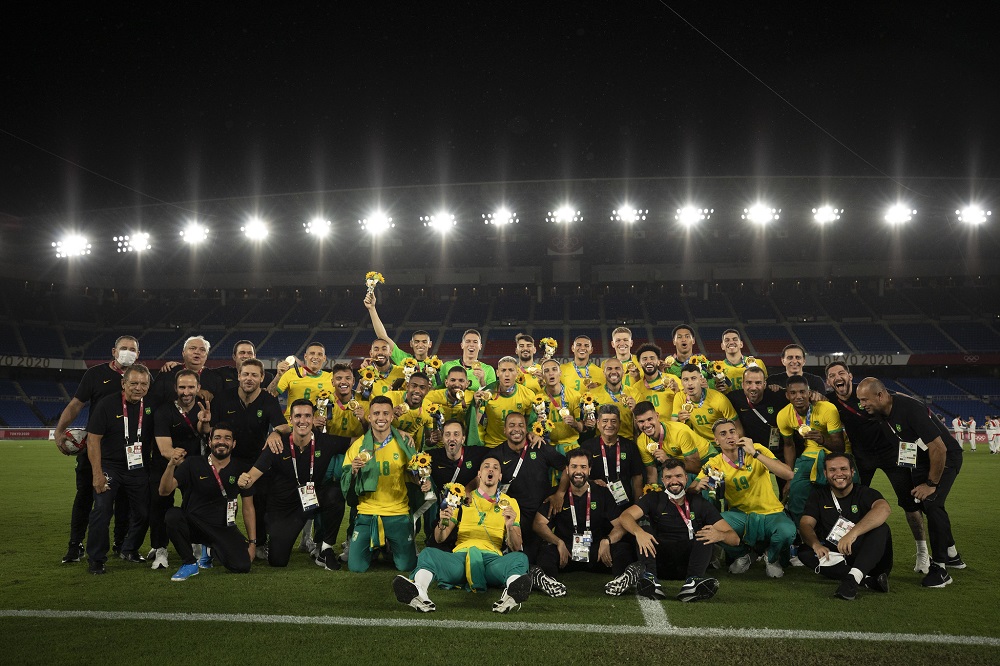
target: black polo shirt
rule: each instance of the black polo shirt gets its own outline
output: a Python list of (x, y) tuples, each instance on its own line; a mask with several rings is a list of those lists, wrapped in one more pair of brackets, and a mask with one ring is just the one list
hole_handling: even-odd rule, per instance
[[(489, 450), (482, 446), (471, 446), (465, 445), (462, 450), (459, 460), (450, 460), (444, 447), (438, 447), (427, 451), (432, 458), (431, 478), (436, 488), (440, 491), (445, 484), (455, 482), (464, 486), (477, 476), (483, 460)], [(456, 478), (455, 469), (459, 470)]]
[[(238, 368), (234, 366), (223, 366), (213, 369), (222, 381), (222, 391), (227, 391), (239, 385)], [(264, 387), (268, 386), (273, 378), (273, 374), (265, 370), (263, 374), (262, 383)]]
[(109, 362), (89, 368), (85, 373), (73, 397), (81, 402), (90, 404), (91, 411), (101, 399), (107, 395), (122, 394), (122, 374), (112, 368)]
[[(613, 528), (612, 521), (618, 518), (622, 509), (615, 501), (610, 491), (590, 482), (589, 491), (580, 496), (573, 495), (572, 490), (568, 491), (561, 511), (556, 515), (547, 519), (549, 526), (559, 539), (571, 548), (574, 533), (582, 535), (587, 528), (587, 508), (590, 507), (590, 528), (593, 542), (597, 543), (608, 536)], [(573, 519), (575, 515), (576, 526), (574, 530)]]
[(827, 392), (827, 399), (838, 409), (843, 427), (851, 444), (852, 453), (860, 466), (874, 466), (881, 460), (891, 457), (894, 461), (898, 451), (896, 438), (890, 438), (887, 431), (876, 416), (868, 414), (860, 405), (855, 393), (854, 385), (847, 400), (841, 400), (834, 391)]
[[(892, 393), (893, 402), (890, 414), (878, 420), (891, 441), (895, 441), (897, 446), (899, 441), (914, 442), (919, 438), (926, 444), (939, 436), (946, 446), (946, 467), (960, 468), (962, 461), (962, 449), (943, 423), (933, 416), (924, 404), (910, 397), (897, 393)], [(929, 469), (930, 460), (926, 450), (918, 446), (917, 469)]]
[(208, 525), (218, 527), (226, 527), (227, 502), (240, 497), (253, 496), (253, 487), (246, 489), (239, 489), (238, 482), (240, 475), (249, 471), (251, 467), (248, 463), (231, 458), (228, 464), (218, 472), (225, 494), (225, 498), (206, 458), (199, 455), (187, 458), (174, 469), (174, 477), (182, 494), (182, 508), (187, 515), (197, 518)]
[[(171, 439), (173, 448), (183, 448), (189, 457), (201, 456), (203, 436), (197, 432), (198, 424), (198, 414), (201, 409), (196, 402), (192, 409), (182, 413), (174, 402), (161, 405), (154, 412), (154, 437), (166, 437)], [(153, 457), (155, 465), (164, 468), (167, 460), (161, 456), (158, 447)]]
[[(687, 526), (677, 506), (669, 498), (665, 492), (651, 492), (646, 494), (636, 502), (650, 522), (650, 532), (662, 546), (669, 542), (684, 542), (690, 540)], [(699, 494), (688, 494), (687, 499), (694, 535), (703, 527), (714, 524), (722, 519), (720, 512)]]
[[(803, 372), (803, 376), (807, 379), (808, 383), (810, 389), (824, 395), (827, 389), (824, 379), (812, 373)], [(766, 385), (779, 385), (784, 391), (787, 387), (788, 374), (785, 372), (773, 374), (768, 376), (766, 380)]]
[[(185, 369), (182, 363), (169, 371), (161, 371), (157, 374), (146, 400), (151, 402), (154, 410), (162, 404), (171, 402), (177, 398), (175, 386), (176, 376), (180, 371)], [(218, 396), (223, 390), (223, 381), (221, 377), (215, 370), (204, 367), (199, 376), (200, 389), (210, 392), (214, 396)]]
[[(733, 390), (726, 395), (737, 414), (746, 436), (765, 447), (770, 447), (771, 428), (777, 428), (776, 419), (778, 414), (788, 403), (784, 393), (771, 391), (765, 387), (759, 403), (751, 404), (748, 398), (743, 390)], [(777, 446), (780, 450), (780, 438)]]
[(213, 426), (223, 421), (233, 427), (233, 434), (236, 444), (232, 456), (251, 463), (258, 458), (268, 435), (273, 428), (287, 424), (277, 398), (262, 389), (250, 403), (244, 404), (240, 397), (238, 386), (218, 394), (211, 404), (211, 422)]
[[(501, 484), (510, 484), (507, 494), (517, 500), (522, 513), (522, 524), (525, 524), (523, 514), (527, 513), (532, 514), (537, 512), (544, 499), (557, 490), (551, 485), (551, 470), (562, 472), (567, 464), (566, 458), (550, 445), (544, 445), (538, 448), (532, 448), (526, 443), (522, 452), (516, 452), (505, 442), (491, 451), (494, 456), (500, 459), (502, 475)], [(524, 461), (515, 478), (514, 473), (523, 454)], [(525, 529), (531, 529), (529, 524)]]
[[(815, 534), (823, 542), (840, 517), (856, 524), (869, 512), (876, 501), (885, 499), (878, 491), (860, 484), (853, 484), (851, 492), (843, 498), (837, 498), (834, 503), (831, 489), (827, 486), (815, 487), (808, 498), (803, 512), (803, 516), (809, 516), (816, 520)], [(840, 507), (839, 512), (837, 508), (838, 502)]]
[[(108, 395), (101, 399), (91, 412), (86, 432), (102, 436), (101, 446), (102, 466), (125, 472), (127, 468), (125, 448), (126, 442), (122, 404), (122, 391), (114, 395)], [(152, 410), (143, 399), (136, 402), (126, 402), (129, 435), (128, 444), (134, 444), (140, 440), (138, 433), (140, 406), (142, 410), (142, 430), (141, 437), (144, 468), (149, 465), (152, 449), (155, 445), (153, 433)]]
[[(619, 436), (617, 445), (604, 445), (604, 451), (602, 455), (602, 437), (596, 437), (581, 443), (580, 448), (589, 454), (590, 474), (590, 480), (603, 480), (608, 483), (621, 480), (630, 503), (635, 501), (633, 494), (632, 477), (637, 476), (645, 477), (645, 467), (643, 463), (637, 446), (633, 440)], [(605, 463), (608, 467), (605, 475)]]
[(297, 488), (312, 480), (318, 489), (323, 483), (329, 466), (336, 456), (345, 454), (351, 442), (346, 438), (337, 438), (321, 433), (315, 433), (314, 471), (310, 478), (310, 447), (308, 443), (301, 452), (296, 446), (294, 468), (290, 442), (291, 434), (283, 437), (284, 448), (280, 454), (274, 454), (268, 449), (264, 449), (253, 466), (267, 475), (271, 483), (268, 489), (268, 512), (284, 512), (302, 508)]

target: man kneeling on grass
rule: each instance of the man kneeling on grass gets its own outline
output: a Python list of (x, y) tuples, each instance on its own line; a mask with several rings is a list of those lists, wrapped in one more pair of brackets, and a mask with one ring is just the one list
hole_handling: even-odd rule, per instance
[[(421, 612), (431, 612), (437, 609), (428, 596), (428, 589), (436, 577), (440, 586), (446, 588), (463, 586), (475, 591), (485, 591), (487, 587), (505, 587), (501, 597), (493, 606), (493, 612), (507, 613), (527, 599), (532, 586), (528, 570), (528, 558), (520, 551), (522, 547), (521, 529), (519, 525), (520, 511), (516, 501), (500, 491), (501, 463), (494, 455), (488, 454), (481, 464), (478, 476), (478, 487), (457, 510), (447, 506), (441, 510), (439, 523), (435, 530), (434, 538), (439, 543), (444, 543), (457, 527), (456, 545), (452, 553), (428, 547), (419, 554), (412, 580), (401, 575), (395, 578), (392, 585), (397, 600)], [(505, 543), (510, 552), (503, 554), (501, 549)]]

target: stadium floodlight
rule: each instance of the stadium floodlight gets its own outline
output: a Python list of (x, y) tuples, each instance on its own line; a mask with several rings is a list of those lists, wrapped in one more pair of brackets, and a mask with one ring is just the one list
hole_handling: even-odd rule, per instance
[(441, 233), (445, 233), (457, 224), (454, 214), (446, 212), (437, 212), (437, 213), (419, 217), (424, 226), (435, 230)]
[(748, 208), (745, 208), (741, 218), (750, 222), (761, 225), (766, 224), (774, 220), (779, 220), (781, 209), (772, 208), (768, 205), (760, 203), (756, 203)]
[(57, 258), (66, 258), (87, 255), (91, 254), (91, 245), (86, 237), (78, 234), (71, 234), (58, 241), (52, 242), (52, 247), (55, 248)]
[(824, 205), (812, 209), (814, 219), (817, 223), (824, 224), (839, 220), (845, 209), (838, 209), (828, 205)]
[(958, 216), (958, 220), (971, 225), (984, 224), (991, 215), (991, 211), (985, 211), (980, 207), (975, 205), (971, 205), (960, 210), (956, 210), (956, 215)]
[(675, 219), (683, 225), (689, 227), (693, 226), (699, 222), (709, 219), (714, 212), (714, 209), (702, 208), (691, 206), (686, 206), (676, 210)]
[(649, 212), (648, 209), (636, 209), (626, 203), (619, 208), (612, 211), (611, 220), (629, 223), (633, 223), (641, 220), (645, 220)]
[(374, 235), (378, 235), (387, 231), (395, 226), (391, 217), (380, 211), (375, 211), (368, 217), (358, 221), (363, 229)]
[(267, 226), (264, 221), (259, 218), (253, 217), (245, 225), (241, 227), (241, 230), (248, 239), (258, 241), (265, 239), (268, 235), (269, 232)]
[(208, 228), (196, 222), (190, 222), (186, 228), (180, 232), (180, 235), (184, 241), (190, 244), (198, 244), (207, 240), (209, 232)]
[(516, 213), (510, 212), (506, 207), (502, 207), (491, 213), (483, 213), (484, 224), (501, 226), (518, 223), (519, 221)]
[(581, 211), (577, 210), (571, 206), (566, 205), (559, 208), (554, 211), (549, 211), (546, 219), (548, 222), (559, 223), (564, 223), (579, 222), (583, 219)]
[(302, 224), (307, 234), (310, 234), (322, 238), (326, 237), (331, 231), (332, 222), (321, 217), (316, 217)]
[(117, 253), (140, 252), (151, 249), (150, 238), (150, 234), (143, 232), (138, 232), (131, 235), (123, 235), (113, 237), (113, 241), (117, 244)]
[(911, 220), (913, 215), (917, 214), (917, 211), (901, 204), (896, 204), (888, 209), (884, 217), (885, 221), (893, 225), (903, 224)]

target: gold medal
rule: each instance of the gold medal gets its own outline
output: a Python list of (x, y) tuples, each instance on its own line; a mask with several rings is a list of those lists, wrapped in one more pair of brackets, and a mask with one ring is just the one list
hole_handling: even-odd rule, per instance
[(798, 427), (798, 431), (800, 435), (805, 436), (812, 431), (811, 426), (807, 424), (803, 424)]
[(657, 443), (649, 442), (646, 447), (647, 451), (651, 454), (655, 453), (655, 451), (659, 449), (659, 445)]
[(360, 403), (355, 399), (351, 399), (347, 404), (348, 409), (352, 411), (357, 409), (360, 405)]
[(362, 464), (367, 464), (372, 458), (372, 453), (366, 450), (359, 451), (358, 457), (362, 460)]
[(510, 506), (510, 501), (506, 498), (501, 497), (498, 501), (497, 504), (500, 508), (501, 510), (506, 508)]
[(564, 420), (570, 416), (570, 410), (564, 407), (559, 410), (559, 414)]
[(682, 406), (682, 410), (689, 413), (693, 412), (693, 411), (696, 407), (694, 403), (690, 402), (685, 402)]

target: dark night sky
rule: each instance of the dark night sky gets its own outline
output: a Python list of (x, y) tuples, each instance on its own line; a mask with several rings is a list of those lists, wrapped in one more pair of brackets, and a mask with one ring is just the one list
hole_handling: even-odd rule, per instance
[[(406, 3), (325, 4), (260, 13), (238, 5), (184, 11), (175, 6), (72, 9), (70, 14), (45, 13), (3, 21), (0, 128), (154, 197), (169, 201), (328, 189), (456, 182), (560, 178), (753, 175), (879, 175), (764, 88), (658, 2)], [(1000, 132), (997, 127), (999, 59), (989, 41), (997, 31), (996, 10), (938, 5), (925, 14), (917, 3), (880, 3), (877, 9), (840, 3), (676, 3), (675, 9), (829, 132), (887, 173), (898, 176), (1000, 177)], [(152, 202), (0, 133), (0, 213), (27, 218)]]

